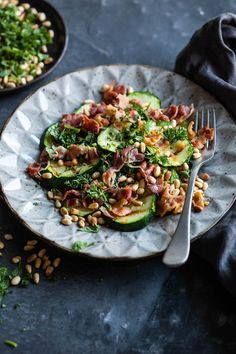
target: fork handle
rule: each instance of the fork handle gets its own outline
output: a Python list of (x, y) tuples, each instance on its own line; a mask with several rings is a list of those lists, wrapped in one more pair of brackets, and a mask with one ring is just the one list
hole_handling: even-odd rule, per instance
[(170, 267), (177, 267), (183, 265), (187, 260), (189, 255), (190, 247), (190, 220), (192, 199), (194, 187), (194, 183), (198, 172), (200, 167), (201, 166), (197, 165), (193, 169), (190, 176), (187, 191), (186, 193), (184, 206), (175, 232), (169, 245), (163, 257), (163, 263)]

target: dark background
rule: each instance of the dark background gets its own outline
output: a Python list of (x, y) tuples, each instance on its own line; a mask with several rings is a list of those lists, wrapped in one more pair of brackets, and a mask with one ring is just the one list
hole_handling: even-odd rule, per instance
[[(228, 295), (218, 282), (215, 273), (203, 260), (192, 254), (187, 264), (179, 270), (169, 270), (162, 265), (159, 257), (146, 261), (118, 264), (86, 261), (64, 255), (62, 266), (57, 272), (57, 279), (54, 283), (43, 279), (38, 286), (32, 284), (25, 288), (14, 288), (4, 301), (6, 308), (0, 309), (0, 353), (38, 354), (45, 352), (49, 354), (75, 354), (79, 353), (106, 354), (121, 353), (190, 354), (215, 354), (236, 353), (236, 311), (235, 300)], [(11, 96), (0, 98), (0, 116), (2, 125), (7, 117), (20, 101), (35, 89), (53, 78), (76, 69), (94, 65), (116, 63), (148, 64), (173, 70), (176, 55), (188, 41), (194, 31), (210, 18), (227, 11), (236, 11), (236, 1), (214, 0), (186, 1), (160, 0), (54, 0), (50, 2), (62, 13), (69, 30), (69, 45), (66, 55), (58, 67), (48, 78), (25, 91)], [(1, 203), (0, 221), (2, 234), (7, 231), (14, 232), (15, 242), (9, 241), (4, 256), (0, 260), (1, 265), (8, 263), (12, 255), (21, 254), (24, 240), (32, 237), (11, 215)], [(2, 344), (7, 339), (15, 340), (18, 344), (17, 350)], [(61, 253), (49, 248), (52, 255)], [(14, 309), (16, 303), (21, 306)]]

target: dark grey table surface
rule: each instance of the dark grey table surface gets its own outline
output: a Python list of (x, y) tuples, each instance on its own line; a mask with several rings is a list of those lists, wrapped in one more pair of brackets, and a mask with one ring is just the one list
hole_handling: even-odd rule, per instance
[[(120, 353), (193, 354), (220, 354), (236, 352), (236, 309), (235, 302), (219, 284), (213, 270), (201, 259), (193, 254), (185, 266), (177, 270), (169, 270), (163, 266), (159, 257), (146, 261), (117, 264), (87, 261), (62, 255), (63, 259), (62, 267), (57, 272), (57, 281), (53, 282), (42, 280), (39, 286), (31, 285), (26, 288), (14, 288), (5, 299), (6, 308), (0, 309), (0, 353), (38, 354), (45, 352), (49, 354), (75, 354), (79, 353), (106, 354)], [(165, 0), (51, 0), (62, 14), (69, 29), (69, 44), (67, 52), (61, 64), (48, 78), (25, 91), (14, 95), (0, 98), (0, 117), (2, 125), (10, 113), (30, 92), (52, 79), (70, 71), (87, 66), (115, 63), (134, 63), (154, 65), (173, 70), (176, 55), (187, 42), (194, 31), (210, 18), (227, 11), (236, 11), (236, 1), (214, 0), (181, 0), (177, 1)], [(0, 220), (1, 232), (12, 231), (15, 237), (15, 242), (10, 244), (0, 261), (1, 265), (7, 263), (12, 255), (20, 253), (25, 239), (32, 237), (13, 217), (6, 209), (5, 205), (1, 204)], [(15, 340), (18, 344), (18, 348), (14, 349), (2, 344), (5, 339)], [(56, 250), (51, 249), (51, 254), (59, 254)], [(14, 309), (16, 303), (21, 305)]]

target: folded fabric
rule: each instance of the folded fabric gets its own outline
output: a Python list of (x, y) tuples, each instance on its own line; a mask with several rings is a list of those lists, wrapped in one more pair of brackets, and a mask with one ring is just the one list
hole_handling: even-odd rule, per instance
[[(193, 35), (188, 44), (178, 55), (176, 61), (175, 71), (197, 83), (211, 93), (221, 101), (229, 112), (236, 118), (236, 15), (229, 13), (225, 13), (213, 19), (207, 23)], [(232, 295), (236, 296), (236, 202), (225, 217), (212, 229), (192, 245), (192, 250), (205, 259), (214, 266), (221, 282)]]

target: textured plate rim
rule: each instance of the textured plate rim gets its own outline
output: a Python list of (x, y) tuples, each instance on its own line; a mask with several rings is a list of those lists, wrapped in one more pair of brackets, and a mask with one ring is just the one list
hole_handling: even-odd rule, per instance
[[(53, 71), (59, 64), (63, 58), (67, 49), (69, 40), (68, 31), (65, 22), (63, 18), (59, 12), (52, 4), (45, 0), (41, 0), (40, 3), (43, 4), (47, 4), (45, 5), (51, 8), (51, 9), (56, 15), (60, 21), (62, 25), (64, 34), (64, 41), (62, 50), (60, 55), (56, 61), (42, 74), (30, 82), (24, 85), (16, 86), (15, 88), (11, 88), (2, 90), (0, 90), (0, 95), (4, 95), (13, 94), (15, 93), (23, 90), (43, 79)], [(32, 94), (36, 92), (38, 90), (36, 89)], [(48, 82), (49, 83), (53, 81), (55, 80)]]
[[(156, 252), (146, 256), (136, 257), (131, 257), (127, 256), (121, 257), (109, 257), (92, 255), (87, 253), (81, 252), (77, 252), (60, 245), (54, 241), (49, 239), (39, 232), (33, 229), (17, 212), (11, 205), (5, 193), (1, 183), (0, 182), (0, 187), (1, 197), (4, 202), (9, 209), (20, 223), (36, 236), (36, 237), (52, 246), (53, 246), (66, 253), (72, 255), (74, 255), (92, 260), (96, 260), (113, 262), (122, 261), (132, 261), (143, 260), (155, 257), (163, 254), (165, 251)], [(141, 67), (152, 69), (159, 69), (182, 76), (172, 71), (162, 68), (149, 65), (131, 64), (112, 64), (108, 65), (91, 66), (76, 70), (73, 70), (59, 77), (53, 79), (44, 85), (38, 88), (22, 100), (10, 114), (7, 118), (1, 130), (0, 135), (0, 140), (2, 139), (2, 135), (5, 129), (10, 122), (11, 119), (14, 114), (24, 102), (28, 101), (31, 97), (44, 87), (68, 75), (88, 70), (92, 70), (101, 67), (127, 67), (135, 65)], [(216, 225), (220, 222), (220, 221), (231, 208), (236, 200), (236, 195), (234, 195), (231, 202), (228, 206), (215, 222), (210, 225), (192, 239), (191, 238), (191, 243), (197, 240)], [(187, 78), (186, 79), (190, 82), (197, 86), (206, 91), (206, 90), (198, 85)], [(222, 107), (224, 105), (221, 103)]]

